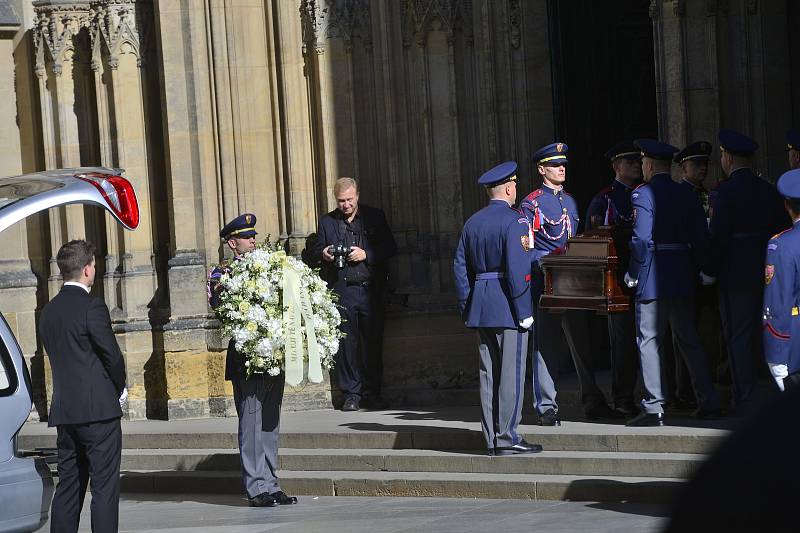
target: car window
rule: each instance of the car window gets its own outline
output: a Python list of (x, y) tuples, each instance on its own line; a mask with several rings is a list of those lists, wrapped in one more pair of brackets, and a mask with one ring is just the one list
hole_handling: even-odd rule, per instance
[(0, 396), (8, 395), (14, 392), (15, 386), (12, 386), (16, 381), (13, 376), (14, 369), (11, 363), (10, 355), (7, 348), (4, 343), (0, 340)]
[[(16, 342), (6, 321), (4, 316), (0, 312), (0, 397), (13, 395), (17, 390), (19, 382), (12, 360), (8, 343), (13, 343), (12, 348), (18, 349)], [(30, 383), (26, 374), (25, 378), (27, 383)]]

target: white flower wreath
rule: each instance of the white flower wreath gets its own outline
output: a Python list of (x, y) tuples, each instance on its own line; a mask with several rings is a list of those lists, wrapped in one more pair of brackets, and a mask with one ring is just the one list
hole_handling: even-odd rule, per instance
[(322, 380), (321, 369), (330, 370), (333, 366), (334, 358), (344, 334), (339, 328), (341, 317), (336, 303), (338, 298), (316, 272), (300, 261), (286, 254), (268, 242), (257, 244), (255, 250), (231, 262), (219, 282), (224, 288), (220, 295), (220, 304), (215, 311), (223, 327), (223, 333), (234, 340), (237, 351), (243, 356), (247, 377), (255, 373), (266, 373), (274, 377), (286, 369), (287, 384), (296, 385), (303, 379), (303, 363), (308, 362), (308, 379), (314, 383)]

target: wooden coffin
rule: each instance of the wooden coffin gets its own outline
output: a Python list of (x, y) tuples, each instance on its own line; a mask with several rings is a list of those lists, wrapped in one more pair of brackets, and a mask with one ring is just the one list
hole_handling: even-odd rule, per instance
[[(589, 310), (604, 314), (629, 310), (631, 291), (623, 283), (624, 272), (618, 269), (618, 265), (627, 264), (628, 246), (631, 230), (616, 227), (602, 226), (568, 239), (564, 253), (558, 254), (551, 254), (542, 258), (541, 265), (544, 275), (544, 291), (540, 299), (540, 307), (553, 311), (561, 311), (569, 309)], [(618, 248), (624, 254), (621, 262)]]

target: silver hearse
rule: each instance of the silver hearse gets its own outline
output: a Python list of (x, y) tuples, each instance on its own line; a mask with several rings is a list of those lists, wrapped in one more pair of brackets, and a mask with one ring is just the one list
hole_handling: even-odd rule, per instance
[[(17, 447), (17, 435), (30, 413), (32, 401), (29, 373), (19, 346), (6, 320), (0, 312), (0, 532), (35, 530), (47, 520), (54, 485), (50, 471), (43, 459), (19, 457)], [(134, 230), (139, 224), (139, 210), (134, 189), (128, 180), (122, 177), (120, 169), (100, 168), (75, 168), (39, 172), (19, 176), (0, 178), (0, 232), (28, 216), (50, 208), (71, 204), (92, 204), (105, 208), (125, 229)]]

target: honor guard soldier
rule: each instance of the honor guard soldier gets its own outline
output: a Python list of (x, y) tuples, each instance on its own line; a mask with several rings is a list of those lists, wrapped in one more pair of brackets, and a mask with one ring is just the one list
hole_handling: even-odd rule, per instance
[[(702, 206), (707, 222), (710, 209), (710, 198), (704, 182), (708, 172), (708, 164), (712, 148), (711, 143), (704, 141), (699, 141), (690, 144), (676, 154), (673, 161), (680, 166), (680, 183), (694, 194)], [(675, 398), (669, 403), (676, 408), (692, 408), (696, 407), (688, 370), (685, 363), (685, 358), (676, 349), (673, 358), (674, 363), (672, 368), (667, 368), (667, 376), (674, 381)], [(695, 301), (696, 313), (696, 318), (699, 322), (705, 308), (715, 325), (714, 331), (718, 332), (720, 328), (716, 320), (719, 314), (715, 287), (702, 284), (698, 278), (696, 285)], [(712, 348), (715, 360), (719, 359), (720, 345)], [(674, 346), (679, 344), (675, 339)], [(720, 337), (719, 343), (724, 344)]]
[[(242, 475), (250, 505), (256, 507), (269, 507), (297, 503), (297, 498), (286, 495), (280, 488), (276, 474), (278, 467), (278, 445), (280, 412), (284, 389), (285, 376), (283, 372), (275, 376), (257, 373), (247, 378), (243, 358), (236, 350), (235, 343), (232, 338), (228, 346), (224, 379), (232, 381), (235, 404), (239, 421), (238, 434)], [(255, 249), (255, 232), (256, 216), (248, 213), (237, 217), (220, 229), (220, 236), (234, 253), (234, 261)], [(210, 274), (207, 287), (210, 305), (213, 309), (220, 305), (220, 296), (224, 288), (220, 282), (222, 275), (230, 272), (230, 266), (224, 264), (213, 269)]]
[[(618, 267), (619, 283), (623, 284), (622, 277), (627, 270), (629, 257), (630, 238), (633, 218), (631, 200), (631, 192), (641, 181), (641, 151), (630, 141), (622, 141), (610, 148), (604, 155), (611, 163), (615, 176), (611, 185), (597, 193), (590, 202), (586, 217), (586, 229), (590, 230), (598, 226), (615, 226), (613, 234), (619, 259)], [(635, 342), (635, 325), (633, 305), (629, 310), (608, 314), (607, 322), (611, 351), (612, 385), (612, 395), (614, 408), (625, 416), (632, 416), (638, 413), (634, 400), (634, 393), (638, 370), (638, 354)]]
[(701, 206), (689, 190), (671, 179), (671, 161), (678, 148), (655, 140), (644, 139), (635, 141), (642, 152), (644, 183), (632, 192), (634, 220), (630, 263), (625, 278), (627, 285), (635, 288), (635, 308), (637, 336), (645, 396), (640, 414), (628, 422), (629, 426), (663, 426), (665, 397), (662, 386), (661, 361), (667, 341), (666, 332), (670, 325), (691, 374), (699, 407), (695, 415), (699, 418), (713, 418), (719, 416), (719, 399), (711, 381), (706, 358), (700, 343), (695, 324), (694, 289), (708, 240), (708, 231)]
[(800, 169), (794, 169), (787, 172), (778, 180), (777, 187), (779, 193), (785, 197), (785, 207), (793, 222), (792, 227), (776, 235), (769, 240), (766, 253), (763, 324), (763, 336), (765, 357), (770, 371), (780, 390), (800, 385), (800, 231), (797, 226), (800, 219)]
[(719, 135), (722, 171), (730, 177), (717, 186), (710, 219), (711, 243), (710, 261), (704, 273), (718, 279), (719, 308), (727, 346), (733, 389), (733, 402), (740, 413), (751, 399), (755, 386), (755, 358), (762, 348), (759, 342), (760, 312), (763, 303), (765, 251), (769, 238), (789, 226), (782, 199), (773, 186), (755, 174), (751, 167), (753, 154), (758, 148), (758, 143), (746, 136), (732, 130), (720, 130)]
[(789, 169), (796, 169), (800, 168), (800, 130), (793, 129), (788, 131), (786, 135), (787, 141), (787, 150), (789, 165)]
[(558, 380), (557, 336), (565, 335), (580, 384), (581, 396), (584, 411), (588, 419), (619, 418), (620, 414), (609, 408), (603, 395), (595, 381), (590, 358), (591, 350), (589, 332), (588, 311), (568, 310), (558, 314), (549, 313), (539, 308), (538, 303), (544, 288), (544, 277), (539, 265), (540, 258), (557, 250), (562, 251), (568, 239), (576, 234), (580, 222), (576, 201), (562, 188), (565, 181), (568, 146), (564, 143), (558, 142), (542, 147), (534, 153), (533, 159), (543, 180), (542, 186), (528, 195), (520, 204), (520, 208), (530, 222), (534, 239), (531, 268), (533, 277), (532, 288), (536, 326), (534, 330), (534, 344), (530, 349), (533, 366), (534, 405), (540, 418), (540, 425), (552, 426), (560, 425), (554, 380)]
[(709, 211), (709, 195), (704, 185), (704, 181), (708, 172), (708, 163), (712, 149), (711, 144), (705, 141), (698, 141), (700, 142), (691, 143), (675, 155), (674, 160), (680, 167), (681, 171), (681, 179), (680, 183), (689, 189), (695, 194), (702, 206), (707, 218)]
[(479, 368), (482, 427), (489, 455), (507, 455), (540, 452), (541, 445), (527, 443), (517, 432), (522, 410), (528, 336), (533, 321), (530, 292), (530, 233), (527, 219), (512, 206), (516, 199), (516, 162), (508, 161), (488, 170), (477, 182), (485, 188), (490, 199), (489, 204), (468, 219), (461, 233), (454, 260), (454, 272), (459, 309), (467, 327), (477, 329), (479, 340)]
[(622, 141), (610, 148), (604, 155), (610, 162), (615, 174), (612, 184), (598, 192), (592, 199), (587, 210), (586, 223), (586, 229), (590, 230), (599, 226), (632, 226), (631, 192), (641, 181), (641, 151), (635, 147), (632, 141)]

